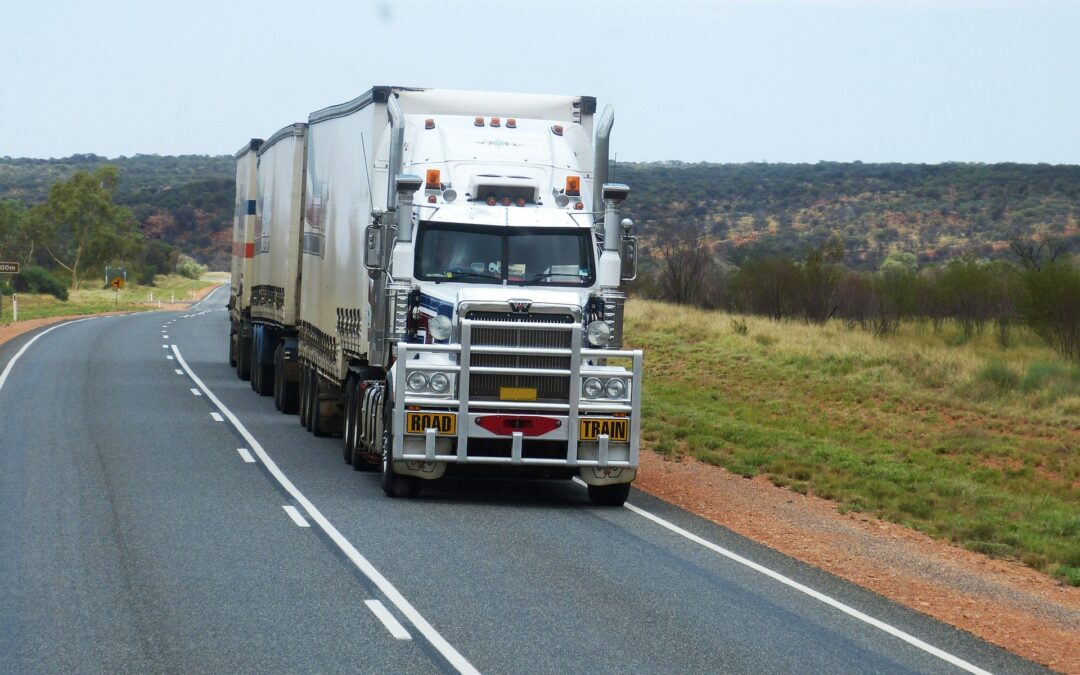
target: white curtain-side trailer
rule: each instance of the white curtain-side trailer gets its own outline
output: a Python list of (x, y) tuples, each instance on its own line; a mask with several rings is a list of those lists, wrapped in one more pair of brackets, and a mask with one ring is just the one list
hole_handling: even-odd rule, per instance
[(241, 327), (244, 319), (249, 316), (251, 294), (250, 283), (252, 273), (255, 208), (257, 152), (262, 143), (262, 139), (253, 139), (233, 155), (236, 161), (235, 181), (236, 185), (232, 241), (230, 297), (228, 305), (230, 312), (230, 332), (229, 351), (230, 365), (236, 367), (238, 375), (243, 378), (248, 377), (250, 369), (250, 333), (243, 335)]
[[(623, 283), (634, 277), (636, 248), (630, 221), (618, 219), (617, 208), (630, 189), (607, 181), (611, 108), (594, 121), (594, 98), (377, 86), (355, 100), (311, 113), (305, 131), (284, 135), (306, 145), (301, 181), (294, 162), (279, 173), (268, 157), (286, 141), (275, 133), (260, 152), (258, 171), (260, 222), (276, 222), (279, 192), (302, 200), (301, 229), (284, 235), (300, 252), (295, 273), (274, 258), (279, 236), (275, 228), (255, 234), (256, 280), (262, 279), (261, 239), (268, 236), (267, 267), (274, 288), (253, 287), (254, 342), (249, 347), (261, 383), (288, 382), (278, 370), (296, 368), (296, 360), (269, 355), (296, 354), (299, 368), (298, 406), (301, 423), (315, 434), (342, 433), (344, 460), (358, 470), (379, 469), (388, 496), (415, 496), (424, 482), (454, 471), (512, 472), (537, 477), (582, 477), (596, 503), (622, 504), (638, 467), (642, 353), (622, 348)], [(297, 279), (299, 304), (292, 328), (269, 307), (287, 296), (290, 279)]]

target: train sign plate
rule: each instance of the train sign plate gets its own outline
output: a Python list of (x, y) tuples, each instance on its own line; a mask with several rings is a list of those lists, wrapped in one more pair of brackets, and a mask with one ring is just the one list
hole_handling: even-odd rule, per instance
[(20, 264), (17, 262), (0, 262), (0, 274), (18, 274), (20, 270)]
[(424, 435), (429, 428), (437, 428), (437, 435), (444, 436), (456, 436), (456, 415), (451, 413), (423, 412), (406, 412), (405, 421), (405, 433)]
[(607, 435), (612, 442), (624, 442), (628, 441), (629, 418), (581, 418), (579, 424), (579, 440), (584, 441), (596, 441), (600, 435)]

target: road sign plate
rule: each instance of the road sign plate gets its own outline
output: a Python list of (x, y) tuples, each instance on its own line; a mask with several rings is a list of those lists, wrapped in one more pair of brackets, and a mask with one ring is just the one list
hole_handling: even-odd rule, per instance
[(122, 277), (116, 275), (112, 280), (110, 285), (115, 289), (120, 289), (124, 287), (125, 283)]
[(17, 262), (0, 262), (0, 274), (15, 274), (19, 273), (20, 269), (20, 264)]

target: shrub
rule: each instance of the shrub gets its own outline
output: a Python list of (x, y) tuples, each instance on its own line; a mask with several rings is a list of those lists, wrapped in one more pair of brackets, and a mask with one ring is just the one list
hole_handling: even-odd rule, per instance
[(68, 292), (62, 283), (46, 270), (40, 267), (31, 266), (25, 268), (12, 278), (11, 285), (16, 292), (23, 292), (41, 294), (50, 294), (63, 301), (68, 300)]
[(1076, 311), (1080, 304), (1080, 266), (1059, 260), (1041, 266), (1028, 269), (1024, 272), (1023, 278), (1026, 292), (1021, 302), (1021, 310), (1027, 323), (1057, 351), (1066, 358), (1080, 364), (1080, 311)]
[(996, 389), (1003, 392), (1015, 388), (1019, 382), (1019, 376), (1005, 364), (996, 360), (990, 362), (977, 372), (976, 378), (980, 381), (991, 385)]
[(208, 267), (199, 263), (190, 257), (185, 255), (180, 255), (175, 268), (176, 272), (190, 279), (198, 279), (207, 272)]

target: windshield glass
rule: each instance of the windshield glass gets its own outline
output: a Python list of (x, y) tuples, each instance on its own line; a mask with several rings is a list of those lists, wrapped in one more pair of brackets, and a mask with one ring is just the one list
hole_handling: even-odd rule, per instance
[(520, 228), (421, 223), (417, 236), (415, 276), (421, 280), (518, 285), (589, 286), (595, 279), (590, 231), (583, 228)]

